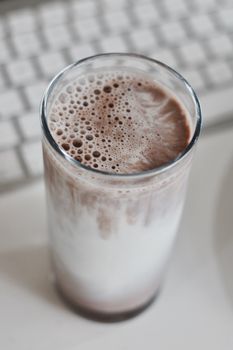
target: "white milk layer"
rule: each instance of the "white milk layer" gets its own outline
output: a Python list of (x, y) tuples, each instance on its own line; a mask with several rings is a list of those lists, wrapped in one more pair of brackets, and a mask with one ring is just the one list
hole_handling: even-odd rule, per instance
[(90, 310), (105, 313), (114, 313), (123, 312), (135, 309), (143, 305), (152, 298), (160, 286), (164, 271), (176, 233), (182, 210), (189, 164), (189, 159), (181, 166), (170, 171), (170, 175), (166, 174), (162, 180), (158, 178), (156, 183), (138, 185), (128, 190), (120, 190), (118, 185), (101, 184), (92, 178), (87, 179), (86, 169), (78, 175), (71, 171), (73, 166), (67, 167), (67, 162), (53, 152), (50, 146), (44, 144), (45, 176), (47, 186), (50, 241), (53, 265), (58, 284), (63, 292), (73, 303)]
[(53, 223), (51, 233), (53, 260), (58, 282), (63, 290), (73, 302), (86, 308), (104, 312), (119, 312), (136, 308), (145, 303), (154, 295), (160, 285), (162, 275), (167, 262), (177, 229), (182, 207), (177, 207), (174, 211), (165, 217), (154, 220), (152, 224), (145, 226), (142, 222), (135, 225), (129, 225), (123, 216), (118, 216), (119, 223), (118, 232), (105, 239), (100, 236), (96, 218), (86, 212), (74, 222), (70, 220), (69, 215), (65, 218), (58, 216), (56, 210), (51, 208), (50, 219)]

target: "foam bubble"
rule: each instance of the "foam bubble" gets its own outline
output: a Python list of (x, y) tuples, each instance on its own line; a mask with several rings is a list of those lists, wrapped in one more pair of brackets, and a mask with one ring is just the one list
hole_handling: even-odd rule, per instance
[(65, 151), (69, 151), (70, 149), (70, 145), (68, 143), (64, 143), (63, 142), (62, 147)]
[(77, 148), (78, 148), (82, 147), (83, 143), (80, 139), (75, 139), (73, 142), (73, 146)]
[(136, 172), (154, 168), (163, 164), (177, 157), (187, 144), (189, 140), (190, 130), (188, 124), (188, 116), (177, 100), (151, 80), (140, 73), (126, 74), (122, 72), (113, 71), (105, 73), (91, 74), (87, 78), (81, 77), (71, 85), (66, 86), (54, 102), (49, 117), (49, 127), (53, 137), (63, 150), (76, 160), (88, 166), (110, 172), (125, 173)]

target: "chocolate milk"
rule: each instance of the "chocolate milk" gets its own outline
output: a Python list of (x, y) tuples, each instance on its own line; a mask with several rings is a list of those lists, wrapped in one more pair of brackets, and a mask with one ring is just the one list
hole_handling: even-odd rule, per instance
[(69, 85), (60, 93), (52, 108), (49, 118), (49, 126), (53, 137), (58, 145), (72, 157), (86, 166), (103, 171), (119, 174), (131, 174), (153, 169), (174, 160), (185, 148), (189, 142), (190, 132), (187, 113), (175, 98), (152, 81), (148, 80), (141, 74), (129, 74), (114, 71), (91, 76), (89, 79), (82, 78), (77, 82)]
[(111, 315), (126, 314), (141, 308), (151, 300), (158, 290), (176, 233), (182, 210), (187, 177), (191, 159), (190, 153), (181, 161), (164, 171), (159, 168), (173, 162), (185, 149), (190, 141), (191, 133), (190, 117), (186, 109), (172, 92), (140, 72), (108, 69), (91, 74), (85, 74), (64, 85), (50, 104), (48, 112), (48, 126), (53, 139), (59, 147), (63, 156), (57, 153), (45, 138), (43, 143), (46, 184), (47, 188), (52, 260), (58, 286), (62, 292), (73, 304), (97, 314)]

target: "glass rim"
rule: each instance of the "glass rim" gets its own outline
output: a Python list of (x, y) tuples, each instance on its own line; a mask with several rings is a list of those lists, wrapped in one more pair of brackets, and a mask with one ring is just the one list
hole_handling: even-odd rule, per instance
[[(105, 53), (93, 55), (79, 60), (65, 67), (52, 79), (45, 91), (40, 106), (40, 112), (41, 124), (43, 132), (43, 135), (55, 151), (67, 161), (76, 167), (97, 175), (116, 179), (137, 178), (160, 174), (172, 168), (188, 155), (196, 142), (200, 134), (202, 121), (201, 107), (197, 96), (193, 88), (182, 75), (172, 68), (161, 61), (140, 54), (130, 53), (122, 53), (114, 52), (112, 53)], [(162, 67), (171, 73), (184, 84), (184, 88), (188, 91), (194, 103), (195, 108), (196, 124), (192, 137), (188, 144), (180, 154), (173, 160), (161, 166), (151, 169), (143, 171), (131, 173), (115, 173), (104, 171), (87, 166), (72, 157), (59, 146), (53, 137), (49, 129), (47, 121), (47, 106), (48, 100), (57, 82), (69, 71), (83, 63), (87, 63), (92, 60), (111, 57), (121, 58), (120, 57), (137, 58), (144, 61), (155, 64)]]

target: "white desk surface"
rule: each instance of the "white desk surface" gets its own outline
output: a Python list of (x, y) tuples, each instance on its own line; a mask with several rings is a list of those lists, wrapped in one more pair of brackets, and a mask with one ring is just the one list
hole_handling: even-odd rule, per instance
[(173, 256), (165, 285), (159, 298), (149, 309), (136, 318), (123, 323), (105, 324), (89, 321), (78, 316), (68, 309), (57, 295), (49, 279), (49, 266), (47, 254), (44, 190), (42, 181), (18, 191), (2, 195), (0, 201), (0, 349), (9, 350), (88, 350), (92, 349), (111, 350), (151, 349), (168, 350), (195, 350), (199, 349), (224, 350), (233, 349), (233, 129), (204, 137), (200, 141), (193, 166), (186, 205)]

